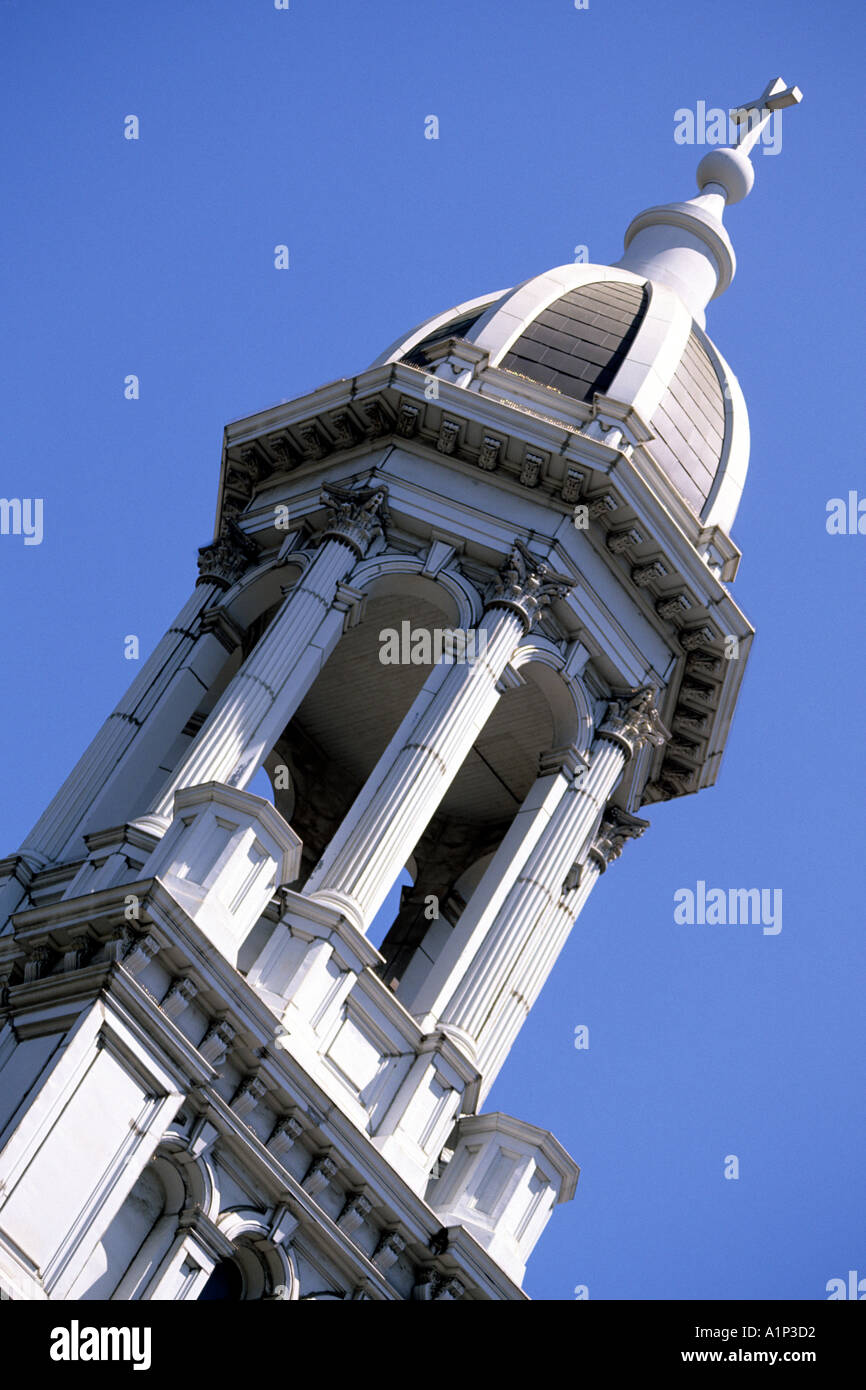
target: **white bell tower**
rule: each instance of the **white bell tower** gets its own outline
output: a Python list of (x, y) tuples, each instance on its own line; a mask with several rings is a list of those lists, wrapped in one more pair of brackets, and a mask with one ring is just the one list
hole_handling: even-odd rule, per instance
[[(748, 418), (738, 382), (704, 330), (704, 308), (734, 277), (734, 256), (721, 213), (751, 188), (750, 139), (773, 106), (800, 99), (777, 82), (767, 88), (740, 144), (702, 160), (696, 198), (644, 211), (630, 226), (618, 265), (568, 264), (436, 316), (400, 340), (367, 370), (227, 427), (215, 539), (199, 552), (199, 581), (171, 627), (17, 853), (0, 863), (0, 1286), (7, 1297), (85, 1300), (301, 1298), (519, 1300), (525, 1264), (554, 1207), (574, 1194), (579, 1167), (547, 1130), (482, 1106), (589, 893), (625, 845), (649, 828), (641, 808), (709, 787), (717, 778), (753, 631), (729, 592), (740, 554), (729, 535), (748, 466)], [(368, 933), (403, 869), (412, 880), (380, 945)], [(248, 790), (262, 768), (273, 796)]]

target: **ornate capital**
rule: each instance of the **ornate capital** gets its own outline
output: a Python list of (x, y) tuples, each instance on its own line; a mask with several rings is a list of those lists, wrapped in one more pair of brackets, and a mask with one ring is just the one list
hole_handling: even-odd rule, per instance
[(605, 872), (608, 864), (619, 857), (627, 840), (639, 838), (649, 828), (650, 822), (635, 816), (614, 805), (608, 807), (604, 813), (597, 833), (589, 850), (589, 854), (599, 866), (601, 872)]
[(363, 558), (373, 540), (384, 536), (384, 528), (388, 520), (387, 500), (388, 492), (387, 487), (350, 489), (326, 484), (319, 499), (328, 504), (328, 524), (320, 540), (338, 539), (351, 547), (359, 558)]
[(232, 520), (225, 524), (221, 535), (198, 551), (199, 582), (215, 582), (228, 589), (243, 575), (258, 555), (258, 548)]
[(662, 723), (655, 704), (656, 692), (655, 687), (645, 687), (631, 696), (611, 701), (604, 721), (598, 730), (599, 734), (617, 743), (626, 753), (628, 758), (634, 757), (647, 741), (659, 747), (672, 736)]
[(543, 610), (554, 600), (565, 597), (575, 585), (576, 579), (555, 572), (537, 558), (522, 541), (516, 539), (508, 560), (499, 572), (486, 603), (486, 608), (503, 607), (515, 612), (521, 617), (527, 634)]

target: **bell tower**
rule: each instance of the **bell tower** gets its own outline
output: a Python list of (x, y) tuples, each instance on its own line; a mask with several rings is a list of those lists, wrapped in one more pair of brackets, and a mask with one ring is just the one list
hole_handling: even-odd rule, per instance
[[(800, 99), (781, 79), (735, 118), (747, 129), (734, 149), (712, 151), (698, 166), (698, 196), (639, 214), (617, 265), (568, 264), (440, 313), (400, 339), (365, 371), (226, 427), (214, 540), (199, 551), (197, 583), (177, 617), (19, 850), (0, 864), (0, 1281), (6, 1297), (79, 1300), (224, 1299), (521, 1300), (525, 1264), (555, 1205), (574, 1196), (579, 1167), (546, 1128), (483, 1108), (486, 1097), (589, 894), (628, 842), (646, 834), (645, 807), (709, 787), (717, 778), (753, 631), (729, 592), (740, 554), (730, 537), (749, 457), (748, 418), (737, 380), (705, 331), (704, 309), (732, 280), (736, 260), (721, 214), (752, 187), (748, 151), (773, 107)], [(382, 913), (402, 875), (403, 890), (389, 922)]]

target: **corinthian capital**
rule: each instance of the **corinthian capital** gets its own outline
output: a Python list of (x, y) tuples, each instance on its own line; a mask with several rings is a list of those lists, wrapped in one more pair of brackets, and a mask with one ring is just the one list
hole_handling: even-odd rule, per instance
[(619, 857), (627, 840), (638, 838), (644, 834), (650, 822), (631, 814), (616, 806), (609, 806), (604, 813), (597, 833), (590, 849), (589, 854), (604, 873), (608, 864)]
[(599, 734), (613, 741), (623, 748), (629, 758), (634, 756), (647, 742), (659, 747), (672, 736), (662, 723), (655, 704), (656, 692), (655, 687), (645, 687), (629, 697), (611, 701), (604, 721), (598, 730)]
[(575, 579), (555, 572), (542, 562), (518, 538), (515, 542), (508, 560), (499, 572), (485, 606), (510, 608), (521, 616), (527, 633), (540, 614), (553, 600), (565, 597), (576, 583)]
[(387, 487), (349, 489), (326, 483), (319, 499), (328, 504), (328, 523), (321, 541), (332, 538), (340, 540), (352, 547), (360, 559), (364, 556), (373, 540), (384, 535), (384, 527), (388, 520), (387, 503)]
[(247, 570), (259, 553), (257, 545), (247, 537), (233, 521), (229, 521), (225, 526), (221, 535), (208, 545), (200, 548), (198, 554), (199, 582), (216, 582), (227, 588), (231, 587)]

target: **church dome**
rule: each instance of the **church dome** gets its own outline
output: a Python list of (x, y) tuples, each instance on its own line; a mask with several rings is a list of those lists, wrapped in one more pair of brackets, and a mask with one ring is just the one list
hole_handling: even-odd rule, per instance
[[(401, 362), (488, 395), (496, 395), (583, 427), (587, 407), (603, 425), (606, 412), (621, 424), (630, 444), (641, 444), (704, 529), (715, 525), (728, 532), (736, 516), (750, 455), (748, 413), (737, 379), (705, 331), (705, 309), (733, 280), (737, 260), (722, 218), (726, 205), (747, 197), (755, 177), (748, 155), (773, 111), (800, 101), (801, 93), (775, 78), (758, 100), (730, 113), (740, 128), (737, 145), (705, 154), (696, 171), (699, 194), (686, 201), (650, 207), (633, 219), (625, 234), (625, 254), (612, 266), (572, 263), (531, 278), (512, 289), (468, 301), (431, 318), (397, 340), (373, 365)], [(456, 340), (454, 352), (443, 356), (442, 344)], [(551, 398), (540, 405), (539, 389)]]
[(675, 288), (623, 267), (577, 263), (555, 268), (508, 291), (464, 303), (425, 322), (393, 344), (378, 362), (402, 361), (420, 369), (434, 369), (440, 355), (430, 351), (448, 339), (459, 339), (483, 349), (488, 356), (469, 386), (484, 390), (484, 376), (493, 370), (544, 388), (554, 394), (591, 405), (596, 395), (630, 408), (642, 419), (649, 437), (644, 445), (702, 524), (731, 528), (745, 480), (749, 446), (748, 413), (737, 380)]

